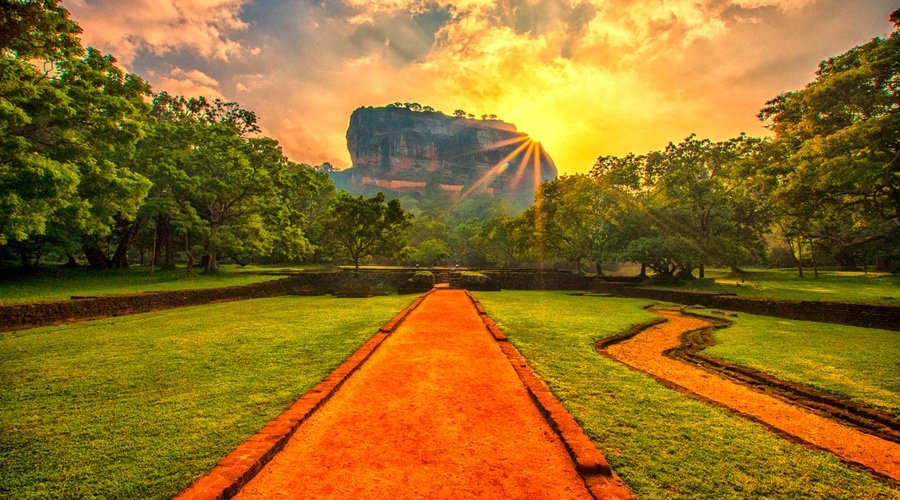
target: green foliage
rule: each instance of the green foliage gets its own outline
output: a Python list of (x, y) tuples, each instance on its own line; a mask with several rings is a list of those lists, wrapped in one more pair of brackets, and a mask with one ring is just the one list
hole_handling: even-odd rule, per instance
[(450, 256), (450, 251), (445, 242), (439, 239), (430, 239), (417, 244), (410, 254), (409, 259), (414, 263), (429, 266), (433, 266), (445, 263)]
[(608, 238), (622, 249), (618, 257), (641, 262), (660, 275), (689, 277), (694, 269), (699, 267), (702, 275), (705, 264), (726, 264), (734, 266), (760, 251), (770, 216), (767, 203), (771, 185), (759, 171), (766, 161), (770, 146), (767, 142), (742, 135), (727, 141), (716, 142), (691, 135), (679, 144), (670, 143), (665, 149), (640, 156), (600, 157), (591, 173), (607, 193), (613, 193), (620, 207), (616, 212), (619, 223)]
[(617, 229), (623, 208), (623, 201), (619, 192), (603, 184), (600, 180), (584, 175), (561, 177), (543, 184), (534, 206), (525, 213), (525, 219), (531, 221), (536, 233), (535, 242), (545, 247), (558, 259), (572, 263), (580, 267), (583, 261), (598, 263), (613, 252)]
[(649, 377), (594, 352), (595, 342), (655, 316), (642, 308), (647, 301), (617, 298), (568, 296), (563, 292), (476, 292), (490, 314), (532, 366), (606, 456), (613, 468), (640, 498), (719, 498), (742, 497), (819, 498), (892, 498), (898, 493), (865, 473), (844, 465), (832, 454), (811, 449), (778, 436), (761, 425), (667, 387)]
[(379, 256), (391, 257), (396, 255), (404, 248), (412, 216), (404, 211), (397, 199), (386, 202), (383, 194), (379, 193), (372, 198), (356, 197), (342, 191), (335, 198), (326, 217), (328, 224), (326, 229), (326, 238), (331, 247), (339, 256), (350, 259), (358, 270), (360, 261), (370, 257)]
[[(139, 77), (121, 72), (113, 58), (93, 49), (82, 49), (76, 35), (81, 31), (56, 0), (36, 2), (13, 2), (3, 8), (0, 67), (0, 245), (10, 244), (41, 255), (40, 248), (49, 243), (70, 247), (78, 245), (83, 238), (91, 239), (107, 235), (117, 220), (133, 217), (150, 187), (147, 179), (127, 168), (134, 154), (134, 144), (143, 134), (147, 108), (143, 98), (150, 92), (148, 87)], [(27, 266), (35, 263), (23, 258)]]
[(250, 258), (299, 261), (314, 254), (319, 247), (309, 239), (322, 236), (318, 226), (335, 190), (326, 173), (287, 161), (275, 140), (260, 136), (255, 114), (235, 103), (157, 94), (148, 107), (149, 88), (140, 78), (120, 71), (112, 57), (82, 46), (76, 35), (81, 31), (56, 0), (5, 3), (0, 17), (0, 162), (0, 252), (19, 254), (25, 267), (35, 266), (48, 251), (68, 257), (73, 264), (81, 253), (94, 269), (126, 268), (135, 242), (152, 246), (151, 265), (173, 268), (180, 248), (189, 259), (188, 272), (201, 257), (207, 271), (216, 270), (222, 254), (244, 264)]
[(3, 464), (0, 470), (0, 492), (14, 498), (58, 497), (101, 498), (170, 498), (211, 469), (226, 454), (246, 440), (335, 368), (411, 299), (397, 295), (352, 301), (353, 314), (346, 314), (347, 301), (325, 297), (288, 297), (239, 301), (3, 334), (0, 338), (0, 442)]
[[(782, 150), (775, 201), (778, 207), (781, 232), (794, 252), (802, 274), (804, 252), (817, 265), (816, 251), (837, 252), (850, 266), (865, 256), (865, 249), (872, 243), (888, 242), (896, 250), (900, 232), (900, 117), (897, 110), (900, 105), (897, 76), (900, 71), (900, 34), (896, 29), (887, 39), (878, 38), (821, 63), (815, 80), (801, 90), (783, 93), (768, 103), (759, 115), (775, 133), (775, 142)], [(885, 256), (896, 261), (900, 256), (894, 251)]]

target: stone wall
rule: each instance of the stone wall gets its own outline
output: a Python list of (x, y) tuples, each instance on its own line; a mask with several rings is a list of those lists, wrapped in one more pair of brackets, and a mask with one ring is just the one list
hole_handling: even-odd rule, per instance
[(413, 271), (324, 271), (322, 272), (305, 272), (292, 277), (293, 285), (290, 289), (290, 293), (303, 295), (328, 294), (340, 294), (351, 291), (355, 292), (366, 291), (377, 293), (381, 291), (396, 293), (423, 293), (434, 287), (434, 275)]
[(8, 331), (66, 322), (132, 314), (179, 307), (198, 305), (221, 301), (281, 296), (289, 294), (316, 295), (329, 293), (336, 294), (351, 288), (363, 289), (371, 293), (420, 293), (430, 290), (434, 283), (433, 275), (425, 275), (414, 272), (338, 272), (301, 273), (287, 278), (249, 285), (223, 288), (156, 292), (69, 300), (65, 301), (0, 306), (0, 331)]
[(132, 314), (170, 308), (204, 304), (217, 301), (269, 297), (285, 295), (295, 286), (293, 277), (249, 285), (210, 289), (187, 290), (164, 292), (152, 292), (104, 297), (77, 299), (65, 301), (0, 306), (0, 331), (14, 330), (69, 321)]
[(842, 324), (900, 331), (900, 307), (818, 301), (796, 301), (740, 297), (733, 294), (720, 294), (680, 290), (673, 290), (611, 283), (593, 279), (588, 279), (587, 289), (593, 292), (608, 293), (617, 296), (658, 300), (688, 305), (697, 304), (708, 307), (783, 318)]
[(501, 289), (520, 290), (584, 290), (587, 284), (585, 276), (568, 271), (544, 270), (495, 270), (493, 271), (482, 271), (483, 274), (493, 279)]

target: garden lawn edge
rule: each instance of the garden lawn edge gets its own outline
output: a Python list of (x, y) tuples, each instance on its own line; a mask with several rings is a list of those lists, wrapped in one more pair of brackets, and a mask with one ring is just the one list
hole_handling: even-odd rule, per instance
[(466, 294), (475, 307), (481, 319), (505, 355), (528, 392), (531, 398), (552, 429), (560, 438), (575, 465), (576, 470), (584, 481), (590, 494), (596, 499), (630, 499), (635, 497), (629, 488), (612, 470), (603, 454), (588, 437), (578, 423), (553, 394), (545, 383), (533, 372), (525, 359), (511, 343), (503, 332), (487, 314), (483, 306), (467, 289)]
[(382, 343), (433, 290), (422, 295), (383, 326), (345, 361), (315, 386), (298, 399), (287, 409), (227, 455), (209, 472), (174, 497), (180, 500), (225, 499), (234, 497), (287, 443), (299, 426), (324, 404), (341, 386), (375, 351)]

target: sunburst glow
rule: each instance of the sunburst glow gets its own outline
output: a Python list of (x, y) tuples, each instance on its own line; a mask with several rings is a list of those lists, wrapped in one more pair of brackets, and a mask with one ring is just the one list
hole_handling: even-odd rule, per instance
[(485, 188), (498, 175), (504, 171), (508, 163), (519, 155), (522, 151), (531, 146), (533, 142), (530, 138), (526, 138), (526, 140), (488, 170), (483, 176), (470, 186), (467, 190), (463, 192), (462, 197), (464, 198), (472, 193)]

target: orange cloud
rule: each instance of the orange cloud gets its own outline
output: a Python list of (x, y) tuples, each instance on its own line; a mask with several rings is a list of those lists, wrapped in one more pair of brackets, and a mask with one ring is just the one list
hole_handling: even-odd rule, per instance
[(248, 25), (239, 16), (242, 6), (250, 0), (211, 0), (189, 1), (167, 0), (119, 0), (108, 2), (90, 2), (86, 0), (65, 0), (64, 5), (84, 29), (84, 38), (86, 43), (114, 54), (121, 63), (127, 65), (131, 64), (139, 51), (143, 49), (158, 55), (164, 55), (175, 49), (186, 48), (195, 51), (205, 57), (226, 60), (242, 51), (241, 45), (230, 37), (230, 33), (247, 29)]
[(294, 161), (350, 166), (344, 135), (351, 111), (360, 106), (413, 101), (451, 112), (459, 107), (477, 115), (495, 113), (542, 143), (564, 173), (588, 171), (597, 156), (658, 149), (693, 132), (720, 140), (740, 133), (765, 134), (755, 115), (766, 101), (781, 92), (801, 87), (812, 79), (819, 61), (891, 30), (887, 17), (894, 0), (870, 0), (863, 9), (855, 2), (836, 0), (469, 0), (442, 2), (423, 0), (339, 0), (320, 2), (269, 2), (263, 5), (243, 0), (205, 0), (201, 2), (134, 0), (106, 1), (66, 0), (88, 43), (101, 46), (126, 62), (137, 60), (155, 89), (173, 92), (202, 92), (234, 99), (258, 114), (263, 131), (278, 139)]
[(219, 88), (219, 82), (215, 79), (204, 73), (196, 69), (186, 71), (180, 68), (172, 68), (167, 75), (159, 75), (154, 72), (149, 75), (150, 80), (154, 82), (154, 90), (159, 91), (164, 90), (173, 95), (182, 95), (188, 97), (196, 97), (203, 96), (213, 99), (217, 98), (225, 100), (225, 96), (221, 92)]

